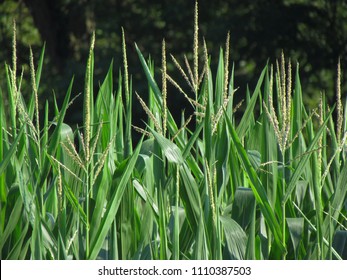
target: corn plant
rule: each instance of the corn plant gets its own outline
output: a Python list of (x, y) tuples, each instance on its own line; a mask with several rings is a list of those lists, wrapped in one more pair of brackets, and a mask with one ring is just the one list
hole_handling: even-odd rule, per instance
[[(146, 78), (143, 82), (148, 84), (148, 94), (134, 92), (129, 78), (124, 29), (122, 33), (123, 66), (118, 75), (118, 83), (115, 87), (112, 63), (96, 95), (93, 80), (95, 36), (93, 34), (87, 63), (83, 96), (83, 125), (73, 130), (64, 120), (70, 106), (78, 96), (73, 94), (73, 78), (60, 108), (55, 100), (52, 108), (46, 103), (42, 111), (39, 107), (40, 80), (45, 50), (44, 46), (36, 67), (33, 54), (30, 49), (31, 100), (24, 100), (21, 87), (24, 74), (17, 71), (15, 23), (13, 35), (13, 55), (11, 65), (5, 64), (7, 91), (0, 91), (0, 204), (0, 259), (174, 259), (347, 259), (347, 166), (346, 161), (347, 111), (342, 102), (340, 62), (337, 68), (336, 93), (336, 105), (329, 107), (323, 92), (317, 109), (307, 110), (303, 103), (299, 63), (293, 70), (291, 60), (286, 60), (283, 53), (274, 66), (269, 64), (263, 68), (254, 90), (235, 88), (234, 65), (230, 66), (230, 37), (228, 33), (224, 49), (220, 49), (215, 75), (210, 66), (211, 59), (205, 41), (200, 39), (198, 29), (198, 2), (195, 6), (192, 62), (185, 56), (182, 63), (171, 54), (170, 58), (187, 85), (180, 85), (167, 70), (167, 53), (165, 39), (162, 43), (161, 73), (158, 84), (153, 60), (145, 60), (139, 47), (135, 47)], [(189, 103), (194, 113), (188, 116), (182, 111), (181, 120), (178, 124), (169, 110), (168, 94), (181, 94)], [(148, 116), (143, 127), (132, 126), (132, 104), (140, 105)], [(234, 104), (235, 94), (244, 96), (244, 103)], [(133, 133), (142, 133), (142, 138), (137, 144), (133, 141)], [(48, 110), (54, 110), (54, 118), (49, 121)], [(237, 118), (235, 112), (242, 109), (242, 118)]]

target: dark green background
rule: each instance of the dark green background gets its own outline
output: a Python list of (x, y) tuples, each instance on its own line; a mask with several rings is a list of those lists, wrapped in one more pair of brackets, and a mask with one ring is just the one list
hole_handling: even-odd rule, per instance
[[(113, 58), (116, 79), (121, 65), (121, 26), (125, 28), (129, 63), (129, 71), (133, 78), (133, 88), (146, 99), (147, 83), (134, 48), (135, 41), (145, 56), (151, 55), (159, 71), (160, 66), (162, 38), (166, 38), (167, 52), (175, 55), (180, 62), (184, 53), (191, 57), (193, 26), (194, 1), (178, 0), (173, 1), (115, 0), (96, 1), (98, 0), (58, 0), (54, 1), (42, 0), (2, 0), (0, 4), (0, 63), (11, 63), (12, 23), (13, 18), (17, 20), (18, 52), (19, 70), (23, 64), (25, 70), (24, 79), (30, 81), (28, 68), (29, 44), (33, 47), (37, 62), (43, 42), (46, 42), (46, 58), (40, 89), (41, 100), (52, 100), (53, 90), (59, 101), (63, 96), (72, 76), (75, 75), (74, 94), (82, 92), (86, 60), (91, 32), (95, 29), (96, 35), (95, 64), (95, 92), (104, 77)], [(199, 0), (199, 11), (200, 44), (205, 36), (212, 59), (212, 70), (215, 72), (219, 49), (224, 44), (227, 32), (231, 32), (231, 60), (235, 62), (235, 85), (240, 88), (238, 92), (239, 99), (244, 98), (247, 84), (252, 88), (258, 76), (268, 60), (273, 63), (283, 49), (286, 57), (291, 57), (294, 64), (300, 61), (302, 83), (304, 88), (305, 102), (312, 107), (316, 104), (321, 90), (327, 93), (330, 103), (334, 102), (334, 92), (337, 60), (341, 57), (342, 70), (347, 63), (347, 0), (251, 0), (207, 1)], [(68, 122), (75, 123), (81, 121), (82, 95), (69, 111)], [(174, 112), (181, 97), (174, 89), (169, 89), (169, 106)], [(6, 93), (4, 66), (0, 71), (0, 84), (2, 91)], [(168, 72), (177, 79), (181, 78), (174, 69), (169, 58)], [(32, 93), (24, 80), (22, 92), (24, 96)], [(135, 121), (145, 117), (140, 112), (141, 108), (136, 111)], [(135, 100), (136, 108), (140, 107)]]

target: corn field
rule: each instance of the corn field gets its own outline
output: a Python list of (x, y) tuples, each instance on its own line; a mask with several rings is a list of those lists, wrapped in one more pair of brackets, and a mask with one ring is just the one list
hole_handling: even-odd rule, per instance
[[(299, 65), (282, 55), (274, 65), (265, 65), (254, 88), (239, 89), (234, 86), (234, 65), (229, 61), (230, 37), (228, 33), (225, 45), (220, 50), (216, 72), (210, 68), (211, 57), (198, 31), (198, 3), (195, 8), (192, 60), (185, 57), (183, 62), (171, 55), (162, 41), (161, 76), (155, 77), (154, 61), (145, 59), (137, 45), (136, 50), (146, 78), (142, 82), (148, 85), (148, 92), (135, 93), (128, 70), (125, 33), (122, 29), (123, 47), (123, 66), (118, 75), (114, 75), (112, 63), (96, 94), (93, 76), (95, 35), (92, 39), (85, 74), (85, 86), (83, 94), (83, 125), (74, 129), (64, 121), (70, 106), (79, 95), (73, 93), (73, 78), (68, 88), (62, 105), (45, 103), (42, 110), (39, 109), (40, 80), (45, 52), (44, 46), (37, 63), (30, 49), (30, 100), (24, 100), (21, 87), (23, 75), (17, 68), (16, 32), (14, 23), (12, 62), (5, 65), (7, 88), (0, 91), (0, 259), (77, 259), (150, 259), (154, 260), (287, 259), (347, 259), (347, 104), (343, 104), (340, 62), (337, 67), (336, 104), (330, 107), (323, 92), (317, 109), (309, 110), (303, 105)], [(178, 123), (170, 113), (169, 94), (182, 94), (193, 110), (193, 114), (187, 115), (182, 107), (181, 119)], [(147, 115), (142, 127), (133, 126), (133, 106), (141, 106)], [(167, 70), (167, 59), (173, 63), (186, 84), (179, 85)], [(235, 95), (244, 96), (244, 103), (234, 104)], [(139, 132), (142, 138), (136, 144), (133, 138)], [(242, 112), (242, 118), (236, 118), (236, 112)], [(49, 120), (49, 112), (54, 112), (54, 118)]]

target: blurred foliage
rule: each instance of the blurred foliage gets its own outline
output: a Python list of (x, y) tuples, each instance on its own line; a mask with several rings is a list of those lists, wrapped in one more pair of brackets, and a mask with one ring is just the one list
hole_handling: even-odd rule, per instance
[[(133, 88), (141, 94), (145, 94), (146, 83), (134, 47), (134, 41), (146, 55), (150, 53), (156, 64), (160, 65), (162, 37), (166, 39), (167, 52), (173, 54), (182, 62), (184, 52), (191, 57), (193, 26), (193, 17), (194, 1), (178, 0), (174, 1), (164, 0), (147, 1), (143, 0), (54, 0), (5, 0), (0, 2), (0, 61), (10, 63), (11, 59), (12, 29), (12, 22), (15, 18), (17, 23), (19, 64), (28, 69), (28, 45), (33, 46), (34, 52), (38, 57), (40, 48), (45, 41), (47, 52), (40, 94), (51, 100), (53, 89), (59, 100), (65, 91), (72, 76), (76, 76), (74, 90), (75, 94), (82, 91), (86, 59), (91, 31), (95, 30), (96, 34), (95, 64), (96, 88), (102, 82), (97, 79), (104, 77), (111, 60), (115, 61), (115, 67), (121, 67), (121, 27), (125, 28), (128, 51), (129, 70), (133, 75)], [(247, 0), (241, 1), (199, 0), (199, 22), (200, 32), (206, 39), (209, 50), (214, 57), (223, 46), (226, 35), (229, 30), (231, 34), (231, 60), (235, 62), (235, 78), (241, 97), (245, 92), (247, 81), (253, 87), (254, 80), (268, 60), (273, 63), (283, 49), (286, 56), (300, 62), (302, 80), (305, 91), (305, 102), (312, 107), (316, 104), (320, 91), (325, 91), (333, 103), (335, 72), (338, 57), (341, 57), (342, 70), (347, 63), (347, 0)], [(68, 117), (71, 122), (80, 122), (80, 102), (76, 102), (74, 113)], [(5, 74), (1, 72), (0, 86), (3, 90)], [(175, 102), (181, 96), (171, 93), (171, 102)], [(168, 68), (169, 72), (174, 68), (169, 63)], [(212, 65), (212, 70), (216, 70), (216, 65)], [(25, 75), (29, 75), (29, 71), (25, 71)]]

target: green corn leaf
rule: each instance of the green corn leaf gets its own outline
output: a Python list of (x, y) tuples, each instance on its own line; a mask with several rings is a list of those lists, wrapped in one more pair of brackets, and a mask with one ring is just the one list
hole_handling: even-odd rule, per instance
[[(55, 129), (50, 139), (50, 142), (47, 150), (47, 154), (50, 155), (54, 155), (59, 145), (61, 131), (63, 124), (63, 122), (70, 99), (71, 91), (72, 91), (73, 79), (71, 81), (64, 100)], [(46, 179), (50, 169), (50, 167), (49, 162), (50, 164), (49, 156), (47, 156), (44, 161), (39, 180), (38, 185), (38, 187), (42, 187), (43, 184)]]
[(335, 108), (332, 108), (329, 113), (325, 120), (316, 134), (314, 138), (310, 143), (310, 144), (305, 153), (302, 157), (297, 167), (291, 177), (285, 193), (282, 200), (282, 203), (285, 203), (289, 198), (296, 186), (296, 184), (300, 177), (309, 158), (312, 154), (312, 151), (315, 149), (321, 135), (326, 128), (326, 125), (329, 120), (334, 109)]
[(250, 100), (245, 111), (241, 120), (236, 130), (237, 136), (241, 139), (245, 136), (248, 129), (249, 129), (249, 125), (251, 121), (254, 116), (254, 108), (257, 100), (260, 93), (260, 89), (262, 85), (264, 77), (267, 71), (267, 67), (265, 67), (262, 72), (259, 79), (258, 80), (256, 87)]
[(14, 230), (21, 217), (23, 207), (23, 203), (21, 197), (18, 197), (14, 205), (8, 220), (7, 224), (3, 233), (1, 234), (0, 239), (0, 250), (2, 250), (5, 243), (11, 234)]
[[(154, 80), (152, 72), (150, 68), (147, 64), (141, 52), (135, 43), (135, 47), (139, 57), (140, 61), (145, 73), (147, 79), (151, 90), (153, 91), (156, 103), (160, 105), (155, 107), (159, 109), (160, 111), (162, 108), (162, 95), (160, 90), (155, 80)], [(174, 119), (170, 112), (171, 111), (168, 111), (167, 118), (168, 130), (170, 131), (171, 135), (175, 135), (178, 129)], [(184, 145), (180, 136), (177, 137), (177, 141), (181, 147), (185, 146)], [(155, 104), (152, 99), (151, 104)]]
[(198, 222), (197, 231), (196, 238), (195, 236), (196, 242), (194, 249), (194, 259), (199, 260), (204, 260), (208, 259), (207, 239), (205, 230), (206, 230), (203, 216), (203, 212), (201, 211)]
[(19, 143), (19, 139), (20, 140), (23, 133), (25, 127), (24, 126), (20, 129), (19, 133), (14, 141), (11, 146), (11, 147), (4, 157), (0, 164), (0, 175), (5, 171), (7, 166), (10, 162), (11, 159), (15, 153), (17, 148), (17, 144)]
[(286, 218), (286, 220), (292, 243), (294, 248), (295, 254), (295, 256), (298, 256), (298, 250), (300, 242), (303, 237), (304, 229), (304, 218)]
[(95, 239), (99, 229), (102, 218), (102, 215), (105, 208), (105, 203), (107, 200), (107, 195), (109, 191), (112, 180), (111, 174), (108, 168), (103, 168), (103, 169), (101, 176), (100, 174), (101, 178), (96, 184), (98, 186), (97, 191), (96, 199), (95, 203), (95, 207), (93, 207), (93, 211), (92, 218), (90, 224), (90, 239), (93, 240)]
[(153, 130), (149, 127), (148, 127), (151, 132), (157, 141), (165, 156), (169, 162), (178, 164), (182, 164), (184, 161), (181, 150), (177, 147), (177, 145), (172, 142)]
[(35, 218), (33, 225), (32, 223), (33, 228), (33, 232), (32, 232), (30, 248), (31, 250), (31, 256), (33, 260), (41, 260), (42, 258), (45, 254), (45, 248), (46, 247), (42, 246), (43, 242), (42, 237), (41, 222), (39, 218)]
[(255, 205), (255, 198), (252, 189), (243, 187), (238, 187), (235, 193), (234, 201), (232, 205), (232, 208), (231, 217), (245, 230), (252, 220), (252, 212)]
[(24, 227), (23, 226), (22, 231), (18, 240), (13, 246), (13, 247), (7, 258), (9, 260), (18, 260), (22, 258), (20, 257), (23, 252), (25, 252), (25, 246), (23, 246), (24, 241), (28, 231), (29, 225), (29, 223), (26, 223)]
[(196, 181), (192, 175), (189, 168), (186, 164), (183, 164), (180, 169), (180, 180), (182, 181), (182, 185), (180, 188), (180, 197), (182, 200), (185, 208), (186, 214), (189, 224), (194, 231), (199, 224), (199, 218), (201, 214), (202, 210), (202, 204), (200, 196), (198, 190), (198, 186)]
[(230, 259), (241, 260), (245, 259), (247, 236), (239, 224), (229, 217), (220, 216), (220, 220), (223, 227), (226, 241), (226, 248)]
[(347, 164), (345, 163), (340, 173), (335, 191), (335, 192), (332, 197), (331, 208), (332, 210), (331, 217), (327, 216), (326, 217), (323, 223), (323, 227), (324, 235), (327, 238), (329, 235), (329, 226), (331, 222), (330, 219), (332, 218), (335, 220), (339, 220), (339, 217), (342, 212), (344, 207), (347, 207), (343, 204), (346, 204), (347, 196)]
[(36, 71), (36, 81), (37, 91), (39, 88), (40, 82), (42, 69), (43, 65), (44, 58), (45, 52), (45, 48), (46, 44), (44, 42), (41, 52), (40, 57)]
[(219, 55), (219, 60), (218, 64), (217, 71), (215, 86), (215, 95), (214, 93), (215, 98), (214, 107), (215, 105), (214, 110), (218, 110), (218, 108), (220, 108), (223, 103), (224, 95), (224, 75), (225, 77), (224, 68), (223, 50), (224, 49), (220, 48)]
[(234, 129), (229, 118), (224, 111), (227, 122), (230, 134), (233, 141), (232, 145), (235, 145), (237, 152), (244, 169), (249, 179), (251, 187), (255, 196), (257, 202), (262, 212), (269, 227), (274, 235), (277, 244), (281, 252), (281, 253), (285, 252), (282, 242), (282, 235), (281, 231), (280, 226), (277, 220), (269, 202), (266, 192), (249, 159), (245, 150), (242, 146), (241, 142)]
[(82, 223), (88, 226), (86, 227), (89, 227), (86, 214), (83, 209), (75, 195), (67, 183), (63, 179), (63, 186), (66, 197), (76, 211), (78, 211), (79, 214), (82, 222), (84, 222)]
[(106, 208), (106, 211), (102, 220), (95, 238), (91, 242), (92, 245), (88, 259), (96, 259), (97, 256), (100, 250), (111, 225), (113, 222), (119, 206), (124, 192), (126, 187), (127, 186), (135, 165), (136, 161), (138, 157), (141, 146), (142, 139), (131, 157), (118, 185), (116, 190), (112, 196)]
[(150, 86), (154, 93), (157, 100), (161, 105), (162, 102), (162, 95), (160, 90), (155, 80), (154, 79), (149, 67), (148, 66), (145, 59), (144, 58), (136, 43), (135, 44), (135, 48), (139, 57), (141, 64), (145, 72), (146, 77), (150, 85)]

